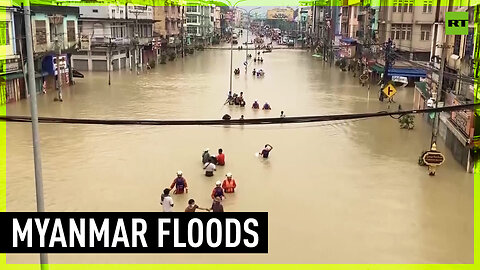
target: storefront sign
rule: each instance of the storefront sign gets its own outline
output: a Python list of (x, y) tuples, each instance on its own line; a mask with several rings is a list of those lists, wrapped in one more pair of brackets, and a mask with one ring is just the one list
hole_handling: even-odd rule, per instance
[(91, 46), (90, 37), (87, 35), (82, 35), (80, 39), (80, 50), (88, 50), (86, 51), (90, 50), (90, 44)]
[[(463, 134), (468, 138), (473, 138), (473, 127), (472, 129), (473, 121), (473, 111), (464, 110), (462, 111), (452, 111), (451, 116), (452, 121)], [(457, 99), (453, 99), (453, 106), (462, 104)]]
[(430, 150), (424, 154), (423, 159), (424, 163), (429, 166), (437, 166), (441, 165), (445, 161), (445, 157), (444, 156), (441, 152), (433, 150)]
[(343, 45), (340, 51), (340, 57), (345, 58), (354, 58), (356, 53), (356, 46)]

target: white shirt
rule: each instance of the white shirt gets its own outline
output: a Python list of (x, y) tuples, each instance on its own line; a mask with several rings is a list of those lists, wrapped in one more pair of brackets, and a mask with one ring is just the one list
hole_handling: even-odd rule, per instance
[(216, 170), (216, 168), (215, 164), (211, 163), (205, 163), (204, 167), (205, 171), (210, 172), (212, 172)]
[(163, 202), (161, 202), (161, 203), (163, 207), (163, 212), (173, 212), (173, 203), (174, 205), (173, 199), (169, 196), (168, 196), (164, 198)]
[(434, 102), (435, 102), (433, 98), (431, 98), (427, 100), (427, 107), (432, 108), (434, 107)]

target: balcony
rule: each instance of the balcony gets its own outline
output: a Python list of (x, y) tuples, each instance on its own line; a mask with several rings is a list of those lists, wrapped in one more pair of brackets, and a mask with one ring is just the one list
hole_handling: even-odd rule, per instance
[[(91, 45), (94, 46), (106, 46), (110, 42), (110, 38), (108, 37), (92, 37), (91, 40)], [(113, 43), (117, 45), (118, 46), (125, 46), (130, 44), (131, 42), (132, 41), (128, 38), (113, 38), (111, 41)]]

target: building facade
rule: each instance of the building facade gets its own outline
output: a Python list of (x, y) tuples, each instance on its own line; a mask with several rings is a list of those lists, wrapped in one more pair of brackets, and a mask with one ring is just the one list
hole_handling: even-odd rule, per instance
[(182, 30), (184, 26), (183, 22), (185, 19), (185, 7), (181, 5), (181, 1), (172, 1), (170, 2), (164, 2), (163, 5), (157, 5), (153, 6), (155, 23), (154, 24), (154, 36), (164, 38), (170, 42), (173, 37), (174, 42), (180, 42)]
[(16, 37), (15, 32), (14, 13), (16, 9), (5, 9), (5, 20), (0, 21), (0, 50), (5, 58), (0, 60), (0, 105), (10, 102), (14, 102), (27, 96), (24, 75), (22, 68), (22, 61), (21, 54), (16, 45), (19, 42)]
[(205, 45), (211, 44), (214, 32), (215, 8), (214, 6), (186, 6), (186, 25), (187, 29), (186, 33), (187, 39), (187, 43), (195, 46), (200, 45), (207, 46)]
[(382, 43), (386, 41), (390, 38), (394, 41), (399, 54), (406, 59), (417, 61), (429, 61), (432, 41), (432, 33), (437, 7), (433, 5), (433, 1), (425, 1), (424, 6), (413, 6), (414, 0), (385, 0), (380, 3), (379, 13), (378, 32), (379, 42)]
[[(414, 102), (416, 107), (425, 107), (425, 101), (431, 98), (437, 100), (445, 106), (450, 106), (471, 103), (475, 101), (474, 92), (474, 83), (473, 79), (474, 75), (474, 27), (473, 23), (474, 11), (474, 7), (463, 6), (463, 7), (450, 5), (449, 7), (440, 7), (436, 25), (433, 30), (431, 48), (431, 61), (430, 65), (434, 68), (428, 74), (426, 82), (416, 87), (415, 98)], [(469, 171), (473, 172), (473, 158), (472, 149), (474, 145), (475, 127), (475, 116), (473, 111), (465, 110), (466, 111), (444, 112), (440, 115), (439, 135), (445, 141), (447, 146), (452, 152), (456, 160)], [(453, 12), (469, 12), (469, 28), (468, 35), (445, 35), (444, 22), (445, 24), (445, 12)], [(445, 70), (442, 82), (442, 86), (439, 90), (440, 82), (440, 75), (438, 71), (441, 67), (441, 63), (443, 56), (445, 63)]]
[(99, 71), (117, 70), (127, 68), (132, 69), (141, 67), (156, 57), (152, 48), (153, 34), (153, 7), (149, 6), (117, 5), (112, 5), (108, 6), (80, 6), (79, 28), (81, 33), (81, 46), (78, 51), (73, 57), (73, 67), (78, 70)]
[[(32, 26), (32, 36), (35, 61), (36, 78), (37, 91), (40, 90), (44, 92), (56, 90), (57, 84), (57, 79), (60, 87), (64, 87), (73, 83), (72, 61), (72, 54), (76, 52), (78, 48), (79, 38), (78, 25), (79, 11), (79, 7), (53, 6), (31, 6), (32, 16), (31, 15)], [(20, 29), (23, 35), (25, 29)], [(58, 77), (58, 70), (60, 73)]]

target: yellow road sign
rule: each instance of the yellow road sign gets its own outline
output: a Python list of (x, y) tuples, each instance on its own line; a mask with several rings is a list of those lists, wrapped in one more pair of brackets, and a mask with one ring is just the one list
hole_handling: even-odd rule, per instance
[(392, 84), (388, 84), (383, 90), (383, 93), (389, 98), (390, 98), (395, 95), (397, 91), (393, 85)]

